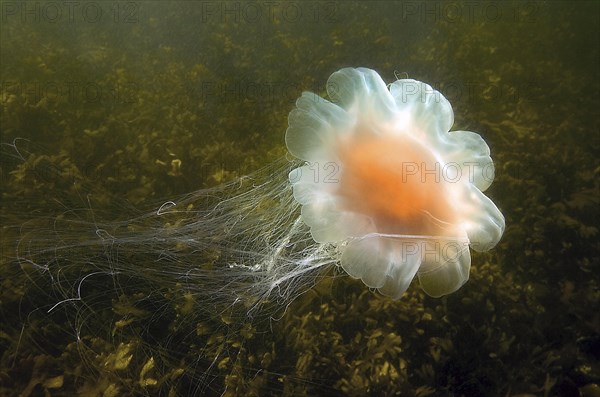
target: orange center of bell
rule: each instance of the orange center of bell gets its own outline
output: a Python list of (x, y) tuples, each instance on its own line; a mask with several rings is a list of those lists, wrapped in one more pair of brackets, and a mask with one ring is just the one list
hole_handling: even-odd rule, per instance
[(456, 217), (448, 199), (448, 184), (443, 178), (442, 165), (437, 162), (433, 153), (418, 141), (406, 135), (391, 135), (375, 136), (371, 133), (344, 141), (338, 153), (344, 167), (338, 192), (343, 208), (370, 216), (381, 233), (423, 235), (436, 235), (443, 234), (450, 224), (455, 223)]

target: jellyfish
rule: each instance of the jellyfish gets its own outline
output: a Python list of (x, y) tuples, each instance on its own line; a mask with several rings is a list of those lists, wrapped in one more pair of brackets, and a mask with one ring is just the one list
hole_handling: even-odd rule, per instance
[[(403, 78), (387, 85), (374, 70), (346, 68), (333, 73), (326, 84), (329, 100), (305, 91), (290, 114), (284, 141), (290, 154), (237, 180), (156, 203), (151, 211), (121, 220), (102, 220), (102, 212), (96, 211), (93, 190), (85, 196), (83, 208), (71, 208), (75, 200), (57, 200), (66, 210), (58, 215), (36, 210), (15, 216), (26, 221), (14, 227), (4, 226), (5, 240), (16, 241), (10, 266), (2, 266), (12, 284), (27, 289), (26, 296), (35, 303), (25, 322), (46, 323), (46, 317), (58, 316), (58, 321), (72, 326), (79, 353), (96, 359), (103, 356), (85, 341), (96, 341), (107, 318), (111, 319), (110, 339), (131, 340), (130, 332), (147, 353), (140, 378), (154, 365), (153, 352), (164, 352), (165, 368), (178, 368), (184, 360), (174, 351), (189, 345), (199, 361), (185, 370), (193, 386), (187, 394), (201, 394), (211, 385), (211, 369), (223, 367), (241, 344), (234, 335), (248, 334), (247, 323), (273, 319), (301, 294), (307, 292), (324, 277), (344, 277), (344, 272), (392, 299), (400, 299), (416, 276), (426, 294), (437, 297), (452, 293), (468, 280), (471, 261), (470, 250), (488, 251), (500, 240), (504, 229), (504, 218), (492, 201), (483, 194), (495, 177), (488, 144), (475, 132), (452, 131), (453, 109), (445, 97), (426, 83)], [(40, 164), (54, 164), (51, 157), (29, 155), (17, 140), (0, 147), (19, 163), (14, 184), (7, 185), (5, 197), (18, 197), (28, 175)], [(43, 167), (43, 179), (53, 185), (70, 174), (59, 168), (64, 164), (73, 169), (65, 155), (60, 155), (58, 166)], [(133, 345), (121, 343), (113, 355), (128, 356)], [(222, 346), (217, 348), (212, 334), (223, 336)], [(197, 353), (195, 346), (206, 346)]]
[(430, 296), (439, 297), (456, 291), (468, 280), (471, 261), (469, 246), (477, 251), (485, 251), (496, 245), (504, 232), (505, 218), (491, 200), (483, 194), (494, 179), (494, 169), (489, 148), (479, 134), (467, 131), (450, 131), (453, 124), (453, 111), (450, 103), (442, 94), (425, 83), (409, 79), (399, 79), (387, 86), (375, 71), (364, 68), (346, 68), (333, 73), (326, 84), (330, 101), (308, 92), (302, 93), (290, 115), (285, 140), (289, 153), (306, 162), (288, 174), (295, 200), (301, 205), (301, 219), (309, 228), (315, 243), (335, 245), (340, 265), (350, 276), (362, 280), (364, 284), (394, 299), (400, 298), (416, 275), (423, 290)]
[[(339, 266), (349, 275), (388, 297), (399, 299), (416, 276), (425, 292), (435, 298), (454, 292), (468, 280), (471, 261), (470, 250), (487, 251), (501, 239), (506, 222), (495, 204), (483, 194), (494, 178), (494, 167), (487, 144), (476, 132), (452, 131), (453, 109), (445, 96), (425, 83), (409, 79), (399, 79), (387, 86), (375, 71), (363, 68), (344, 68), (332, 74), (326, 84), (329, 100), (305, 91), (289, 115), (285, 143), (294, 160), (286, 156), (256, 172), (220, 186), (200, 190), (156, 205), (156, 210), (131, 219), (103, 222), (94, 212), (91, 200), (87, 209), (72, 209), (60, 215), (31, 220), (19, 226), (15, 260), (22, 269), (37, 270), (41, 277), (48, 277), (58, 297), (49, 302), (48, 311), (82, 301), (80, 292), (100, 276), (112, 279), (133, 278), (165, 288), (178, 288), (183, 284), (189, 293), (201, 300), (224, 306), (242, 302), (249, 313), (256, 314), (264, 301), (276, 299), (284, 307), (298, 295), (308, 290), (330, 269)], [(33, 166), (15, 142), (10, 146), (25, 168)]]

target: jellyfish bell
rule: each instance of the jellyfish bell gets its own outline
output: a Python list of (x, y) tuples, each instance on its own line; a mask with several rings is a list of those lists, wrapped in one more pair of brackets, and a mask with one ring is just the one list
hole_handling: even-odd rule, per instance
[(427, 84), (412, 79), (400, 79), (387, 86), (374, 70), (346, 68), (333, 73), (327, 83), (328, 100), (311, 93), (303, 93), (290, 115), (285, 140), (289, 152), (306, 163), (289, 173), (295, 200), (302, 206), (301, 217), (316, 242), (335, 244), (341, 267), (349, 274), (385, 295), (397, 299), (404, 293), (416, 275), (425, 293), (437, 297), (454, 292), (468, 280), (471, 261), (469, 247), (482, 252), (493, 247), (503, 235), (505, 219), (493, 202), (482, 193), (489, 187), (494, 177), (493, 164), (487, 144), (478, 134), (467, 131), (449, 131), (453, 123), (453, 110), (447, 98)]

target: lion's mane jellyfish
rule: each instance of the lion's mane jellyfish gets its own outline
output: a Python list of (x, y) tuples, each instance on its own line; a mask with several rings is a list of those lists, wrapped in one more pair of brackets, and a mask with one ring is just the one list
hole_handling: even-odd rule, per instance
[[(134, 217), (115, 218), (124, 209), (96, 194), (95, 184), (78, 185), (75, 194), (68, 190), (54, 201), (66, 210), (58, 214), (47, 210), (20, 212), (18, 205), (9, 219), (21, 224), (3, 229), (17, 243), (5, 271), (15, 288), (27, 288), (20, 306), (32, 308), (24, 321), (16, 326), (44, 340), (47, 328), (35, 324), (65, 324), (73, 333), (84, 362), (109, 365), (101, 354), (124, 355), (139, 344), (137, 361), (148, 360), (141, 373), (160, 356), (165, 372), (186, 362), (181, 356), (188, 347), (195, 360), (185, 372), (190, 378), (190, 394), (201, 394), (211, 386), (212, 370), (236, 355), (234, 348), (247, 329), (276, 317), (300, 294), (312, 288), (321, 278), (344, 273), (330, 271), (337, 266), (390, 298), (399, 299), (416, 276), (426, 294), (437, 297), (454, 292), (468, 280), (471, 261), (470, 248), (481, 252), (492, 248), (502, 236), (506, 221), (496, 207), (484, 194), (495, 176), (488, 146), (477, 133), (451, 130), (454, 112), (445, 97), (425, 83), (402, 78), (387, 86), (374, 70), (346, 68), (333, 73), (326, 84), (329, 100), (305, 91), (291, 111), (285, 141), (291, 156), (285, 156), (253, 173), (224, 184), (153, 204), (150, 211)], [(0, 148), (13, 156), (16, 176), (35, 174), (37, 164), (49, 162), (50, 156), (29, 155), (18, 139)], [(59, 167), (43, 167), (43, 179), (60, 187), (66, 173)], [(28, 179), (15, 178), (15, 198)], [(129, 343), (102, 343), (103, 338)]]
[[(438, 297), (453, 292), (467, 281), (470, 267), (470, 249), (486, 251), (498, 242), (504, 230), (504, 217), (483, 193), (493, 180), (494, 170), (488, 146), (478, 134), (466, 131), (451, 131), (453, 112), (449, 101), (429, 85), (413, 80), (398, 80), (387, 86), (374, 70), (347, 68), (334, 73), (326, 85), (330, 101), (305, 91), (290, 114), (285, 140), (288, 150), (296, 159), (284, 158), (236, 181), (169, 200), (151, 212), (132, 219), (106, 222), (92, 209), (71, 210), (59, 215), (33, 219), (20, 226), (16, 261), (32, 280), (45, 279), (53, 286), (47, 309), (49, 313), (65, 305), (87, 305), (82, 294), (102, 280), (124, 289), (136, 287), (167, 291), (180, 290), (204, 303), (201, 316), (212, 316), (215, 307), (242, 307), (253, 315), (264, 302), (277, 302), (281, 308), (316, 283), (326, 270), (339, 265), (351, 276), (395, 299), (400, 298), (416, 275), (426, 293)], [(25, 168), (27, 161), (15, 144), (11, 145)]]
[(449, 131), (453, 124), (453, 110), (447, 99), (427, 84), (409, 79), (400, 79), (387, 86), (374, 70), (346, 68), (333, 73), (326, 84), (330, 101), (308, 92), (303, 93), (289, 117), (289, 126), (285, 139), (289, 152), (306, 163), (289, 173), (295, 199), (301, 206), (301, 219), (308, 226), (314, 242), (334, 245), (341, 267), (351, 276), (360, 279), (368, 286), (396, 300), (404, 293), (416, 274), (424, 291), (431, 296), (437, 297), (454, 292), (468, 280), (471, 261), (469, 246), (477, 251), (485, 251), (493, 247), (502, 236), (505, 225), (504, 218), (493, 202), (482, 193), (489, 187), (494, 177), (494, 169), (489, 148), (480, 135), (467, 131)]

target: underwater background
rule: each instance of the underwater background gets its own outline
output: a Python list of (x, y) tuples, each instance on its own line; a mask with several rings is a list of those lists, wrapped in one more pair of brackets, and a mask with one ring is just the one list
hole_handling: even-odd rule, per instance
[[(600, 396), (600, 124), (600, 3), (595, 1), (463, 2), (401, 1), (291, 1), (287, 2), (153, 1), (77, 2), (1, 1), (1, 144), (0, 396), (244, 395), (249, 396)], [(398, 302), (385, 298), (335, 269), (286, 307), (265, 303), (274, 316), (260, 321), (223, 311), (211, 318), (194, 297), (160, 280), (114, 284), (107, 278), (94, 283), (81, 304), (52, 310), (60, 284), (15, 264), (15, 246), (38, 219), (84, 208), (87, 215), (108, 221), (126, 219), (155, 209), (157, 203), (249, 174), (283, 156), (287, 116), (302, 90), (323, 94), (330, 73), (347, 66), (373, 68), (388, 82), (407, 77), (427, 82), (448, 97), (456, 115), (453, 128), (479, 132), (490, 146), (496, 169), (496, 179), (487, 193), (505, 215), (507, 228), (498, 246), (488, 253), (474, 253), (470, 280), (459, 291), (440, 299), (427, 297), (415, 283)]]

